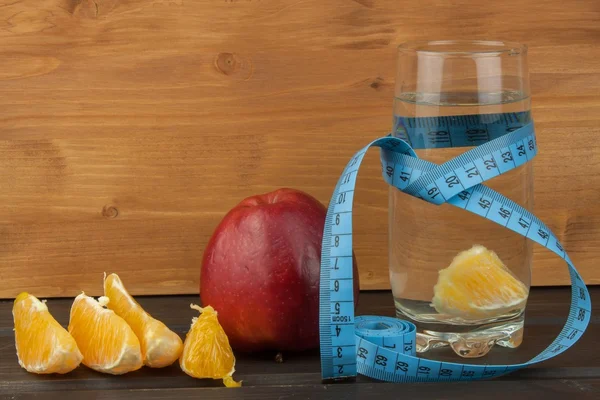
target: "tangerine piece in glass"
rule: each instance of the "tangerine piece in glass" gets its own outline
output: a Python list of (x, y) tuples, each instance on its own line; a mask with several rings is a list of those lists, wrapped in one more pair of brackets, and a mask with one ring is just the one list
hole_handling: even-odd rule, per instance
[(440, 270), (437, 283), (434, 287), (434, 295), (432, 303), (437, 312), (461, 318), (465, 320), (476, 320), (497, 317), (509, 312), (523, 309), (528, 298), (528, 289), (504, 264), (496, 254), (483, 246), (475, 245), (470, 249), (459, 253), (447, 268)]

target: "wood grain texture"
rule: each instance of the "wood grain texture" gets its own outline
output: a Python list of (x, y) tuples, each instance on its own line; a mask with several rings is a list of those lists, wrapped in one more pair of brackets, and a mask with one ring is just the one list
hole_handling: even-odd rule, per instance
[[(380, 399), (392, 400), (398, 398), (398, 391), (409, 398), (430, 399), (450, 399), (454, 398), (478, 400), (482, 398), (495, 399), (502, 399), (509, 395), (513, 399), (543, 398), (559, 394), (563, 396), (575, 396), (579, 399), (595, 400), (600, 393), (600, 378), (577, 380), (568, 379), (507, 382), (463, 382), (451, 383), (403, 384), (399, 389), (399, 384), (389, 383), (380, 384), (374, 383), (367, 383), (359, 385), (340, 384), (336, 385), (295, 385), (239, 388), (234, 390), (212, 389), (209, 393), (211, 399), (220, 400), (245, 399), (266, 400), (278, 400), (290, 398), (322, 400), (353, 400), (376, 396)], [(94, 400), (167, 400), (175, 397), (182, 400), (194, 400), (211, 389), (187, 388), (142, 390), (126, 389), (106, 391), (100, 390), (91, 392), (87, 390), (63, 392), (38, 392), (20, 393), (10, 397), (9, 400), (76, 400), (92, 395)]]
[[(595, 266), (600, 256), (600, 145), (597, 140), (600, 134), (600, 7), (597, 1), (509, 0), (491, 6), (475, 1), (321, 1), (49, 0), (0, 0), (0, 235), (0, 297), (12, 297), (24, 289), (40, 296), (73, 296), (83, 289), (90, 294), (100, 294), (103, 271), (118, 272), (134, 293), (197, 293), (199, 264), (205, 244), (224, 213), (246, 196), (286, 186), (305, 190), (327, 203), (341, 169), (356, 149), (390, 129), (396, 45), (410, 39), (497, 38), (528, 43), (534, 112), (540, 154), (535, 160), (535, 213), (557, 234), (587, 283), (600, 283), (600, 274)], [(380, 178), (377, 152), (371, 153), (359, 178), (356, 200), (355, 243), (363, 289), (389, 288), (387, 265), (387, 188)], [(567, 270), (559, 259), (536, 244), (533, 279), (535, 285), (567, 284)]]
[[(236, 353), (236, 371), (233, 378), (243, 380), (241, 390), (225, 389), (219, 380), (191, 378), (181, 371), (178, 364), (158, 369), (145, 368), (120, 376), (103, 375), (82, 365), (67, 375), (36, 375), (27, 372), (18, 365), (14, 341), (13, 323), (11, 314), (12, 302), (7, 300), (0, 303), (0, 398), (22, 399), (89, 398), (131, 399), (192, 398), (228, 399), (233, 398), (277, 399), (285, 398), (338, 399), (363, 399), (374, 393), (385, 399), (397, 399), (399, 391), (410, 398), (461, 398), (474, 399), (487, 398), (494, 394), (504, 400), (512, 390), (511, 398), (523, 399), (558, 393), (575, 395), (579, 398), (597, 399), (600, 392), (600, 357), (596, 351), (600, 337), (600, 320), (597, 309), (593, 309), (590, 324), (583, 337), (567, 351), (541, 363), (492, 380), (476, 382), (401, 384), (382, 383), (361, 375), (353, 383), (321, 384), (319, 355), (317, 350), (298, 353), (284, 353), (284, 363), (274, 362), (274, 352), (251, 354)], [(517, 349), (495, 348), (485, 357), (468, 361), (477, 364), (513, 364), (529, 360), (550, 344), (560, 331), (566, 319), (570, 294), (570, 288), (533, 288), (526, 313), (523, 344)], [(194, 315), (188, 304), (197, 300), (194, 296), (143, 296), (136, 298), (144, 308), (183, 338), (189, 327), (189, 320)], [(393, 316), (395, 312), (392, 295), (389, 291), (361, 292), (357, 315), (382, 315)], [(67, 325), (71, 299), (50, 299), (46, 305), (60, 324)], [(427, 353), (424, 357), (449, 362), (462, 361), (448, 347)], [(590, 288), (593, 303), (600, 295), (600, 287)]]

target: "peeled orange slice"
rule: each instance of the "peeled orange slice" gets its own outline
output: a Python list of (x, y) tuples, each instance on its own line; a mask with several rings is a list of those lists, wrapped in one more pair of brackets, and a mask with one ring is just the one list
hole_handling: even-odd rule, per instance
[(144, 364), (150, 367), (158, 368), (170, 365), (178, 359), (181, 354), (183, 347), (182, 339), (174, 332), (167, 328), (165, 324), (155, 319), (143, 309), (127, 291), (117, 274), (111, 274), (104, 279), (104, 293), (109, 299), (107, 307), (123, 318), (134, 331), (140, 342), (142, 355)]
[(240, 387), (242, 382), (235, 382), (232, 377), (235, 370), (235, 359), (227, 336), (218, 321), (217, 312), (210, 306), (202, 308), (191, 303), (190, 308), (200, 311), (201, 315), (192, 319), (192, 324), (184, 342), (184, 349), (179, 361), (181, 369), (187, 374), (196, 378), (203, 378), (222, 379), (225, 387)]
[(522, 309), (525, 305), (528, 294), (528, 289), (521, 281), (517, 279), (494, 252), (487, 249), (483, 246), (475, 245), (470, 249), (459, 253), (447, 268), (439, 271), (438, 281), (434, 288), (433, 306), (438, 312), (467, 320), (475, 320), (500, 316), (511, 311)]
[(139, 340), (129, 325), (111, 310), (103, 307), (109, 302), (108, 297), (100, 297), (98, 301), (82, 293), (75, 298), (71, 308), (69, 329), (83, 355), (83, 364), (90, 368), (100, 372), (117, 375), (136, 370), (142, 367), (142, 357)]
[(46, 304), (30, 294), (23, 292), (16, 297), (12, 310), (14, 322), (15, 339), (18, 361), (21, 366), (29, 372), (40, 374), (48, 374), (52, 373), (65, 374), (78, 367), (82, 360), (82, 355), (73, 337), (51, 315)]

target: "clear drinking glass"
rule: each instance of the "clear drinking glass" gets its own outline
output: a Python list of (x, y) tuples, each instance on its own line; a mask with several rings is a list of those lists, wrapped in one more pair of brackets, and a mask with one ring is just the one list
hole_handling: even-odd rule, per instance
[[(523, 236), (472, 213), (447, 204), (437, 206), (405, 194), (390, 186), (389, 201), (389, 272), (397, 316), (412, 322), (418, 327), (417, 351), (421, 353), (440, 346), (450, 346), (461, 357), (477, 357), (485, 355), (494, 344), (514, 348), (522, 342), (525, 302), (509, 310), (477, 317), (468, 311), (463, 315), (446, 313), (433, 306), (434, 287), (440, 278), (439, 271), (448, 267), (456, 255), (478, 244), (496, 253), (501, 261), (526, 288), (525, 300), (529, 291), (532, 251), (531, 242)], [(518, 114), (524, 121), (530, 118), (530, 96), (526, 45), (493, 41), (433, 41), (405, 43), (398, 48), (398, 55), (394, 105), (394, 131), (397, 135), (398, 120), (415, 117), (432, 117), (472, 115), (476, 119), (483, 114)], [(533, 179), (532, 162), (528, 163), (483, 183), (531, 211), (533, 206)], [(467, 151), (472, 147), (454, 147), (450, 148), (426, 148), (415, 150), (420, 158), (440, 164)], [(484, 298), (490, 284), (500, 287), (507, 282), (482, 282), (477, 289)], [(468, 272), (464, 272), (453, 279), (466, 279), (470, 276)], [(438, 130), (432, 125), (430, 135)]]

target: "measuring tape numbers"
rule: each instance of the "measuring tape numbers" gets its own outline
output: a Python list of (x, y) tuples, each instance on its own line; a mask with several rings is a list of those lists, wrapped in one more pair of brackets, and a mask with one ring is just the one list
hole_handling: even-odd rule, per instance
[[(394, 134), (376, 139), (356, 153), (345, 167), (336, 185), (328, 207), (322, 244), (319, 311), (321, 370), (323, 380), (353, 378), (359, 373), (381, 381), (398, 382), (476, 380), (500, 376), (556, 356), (577, 342), (588, 326), (591, 316), (591, 302), (587, 287), (557, 238), (544, 223), (524, 208), (482, 183), (529, 162), (538, 153), (533, 123), (528, 112), (491, 114), (444, 117), (395, 118)], [(565, 260), (570, 274), (572, 294), (568, 318), (560, 333), (550, 345), (535, 357), (524, 363), (508, 365), (479, 365), (434, 361), (416, 357), (416, 329), (414, 324), (400, 319), (380, 316), (354, 316), (354, 308), (352, 251), (353, 247), (352, 214), (356, 180), (360, 165), (368, 150), (373, 147), (379, 147), (383, 179), (400, 191), (437, 205), (447, 203), (486, 218), (538, 243)], [(415, 149), (461, 147), (473, 147), (459, 156), (439, 165), (418, 158)]]

